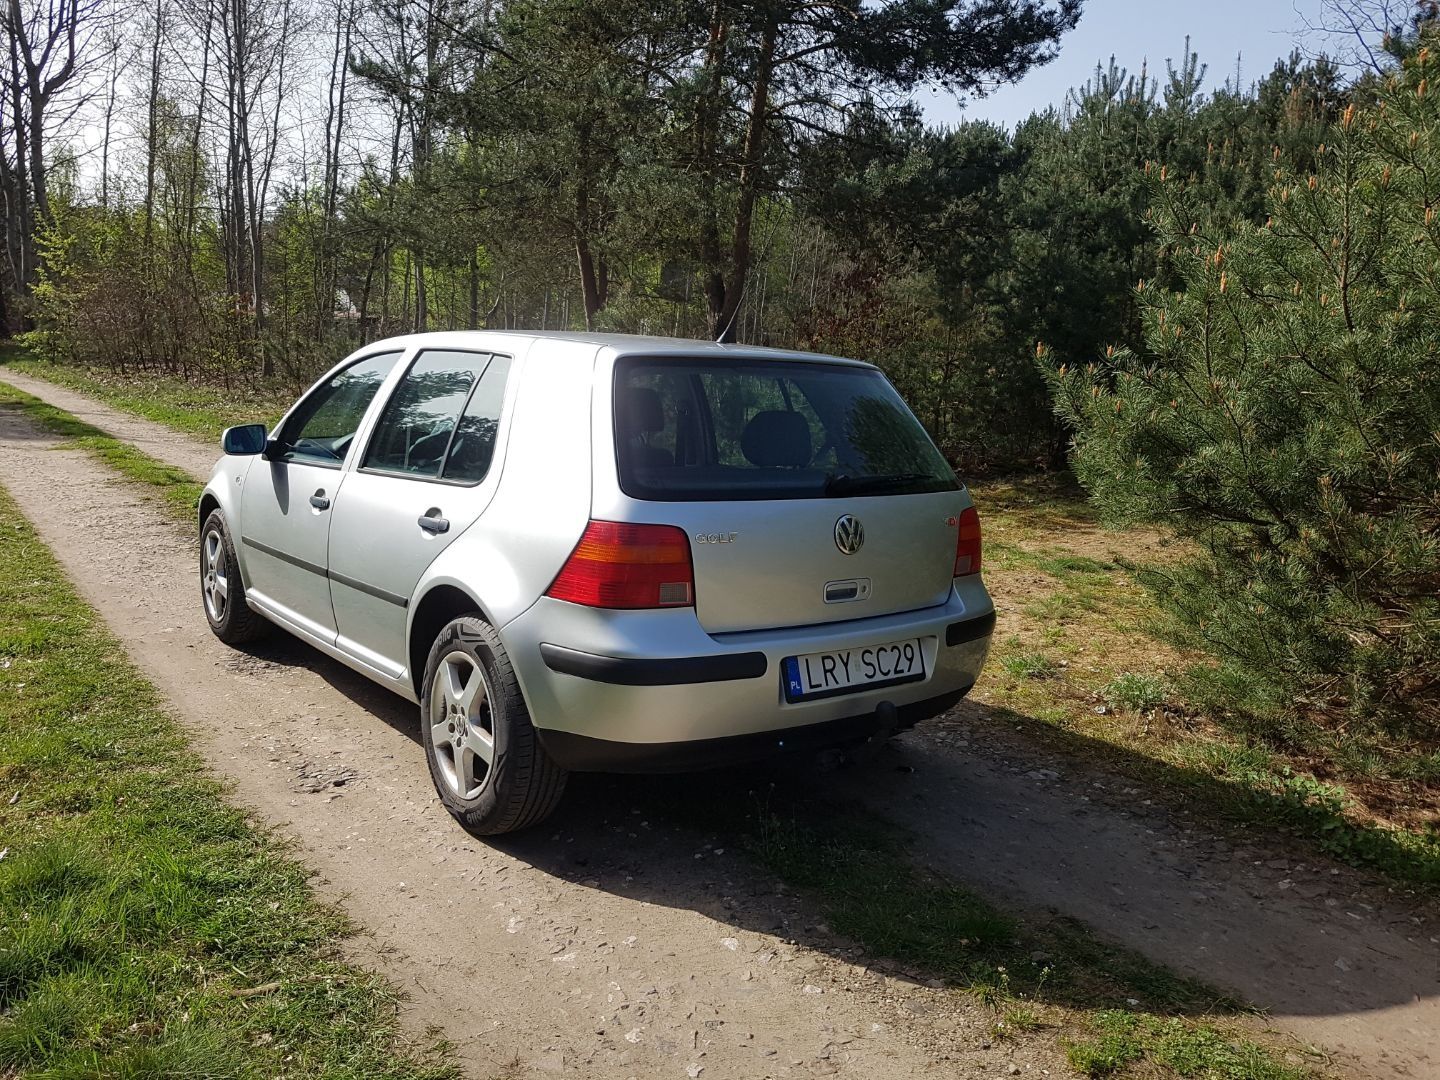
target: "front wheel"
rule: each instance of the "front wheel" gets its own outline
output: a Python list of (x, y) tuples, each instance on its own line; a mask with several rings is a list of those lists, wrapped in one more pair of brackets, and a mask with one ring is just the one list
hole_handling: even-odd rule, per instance
[(543, 821), (559, 805), (568, 773), (548, 757), (538, 740), (507, 654), (495, 630), (479, 617), (462, 617), (447, 624), (435, 641), (428, 658), (422, 684), (421, 705), (422, 738), (431, 776), (443, 804), (468, 832), (478, 835), (495, 835), (519, 830)]
[(268, 633), (271, 624), (248, 607), (233, 544), (226, 528), (223, 512), (216, 508), (205, 520), (200, 537), (200, 569), (202, 601), (208, 623), (213, 633), (226, 644), (239, 645), (259, 639)]

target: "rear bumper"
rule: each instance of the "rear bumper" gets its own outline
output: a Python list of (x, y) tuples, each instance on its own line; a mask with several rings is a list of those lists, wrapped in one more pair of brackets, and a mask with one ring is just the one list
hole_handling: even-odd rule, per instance
[[(576, 769), (684, 769), (743, 759), (793, 747), (799, 738), (819, 746), (869, 736), (879, 724), (877, 710), (896, 709), (908, 724), (951, 706), (975, 683), (987, 654), (994, 623), (993, 606), (979, 579), (960, 579), (944, 604), (922, 610), (814, 626), (710, 635), (701, 628), (692, 610), (602, 611), (544, 598), (500, 629), (535, 725), (552, 756)], [(829, 650), (871, 646), (917, 638), (926, 664), (924, 680), (793, 703), (785, 700), (780, 667), (785, 657)]]
[(763, 677), (768, 669), (768, 660), (763, 652), (725, 653), (693, 657), (627, 658), (600, 655), (542, 642), (539, 647), (541, 657), (549, 671), (614, 685), (635, 686), (660, 686), (732, 681)]
[(878, 735), (885, 737), (949, 710), (967, 694), (970, 687), (896, 708), (892, 715), (884, 709), (798, 727), (715, 738), (667, 743), (639, 743), (619, 742), (566, 732), (540, 731), (542, 744), (552, 759), (570, 771), (629, 773), (653, 773), (697, 771), (764, 759), (782, 754), (809, 751), (862, 742)]
[[(765, 652), (723, 653), (692, 657), (628, 658), (600, 655), (543, 642), (538, 646), (541, 657), (549, 671), (614, 685), (635, 686), (660, 686), (732, 681), (763, 677), (769, 668)], [(950, 623), (945, 630), (945, 646), (952, 647), (991, 637), (997, 619), (993, 610), (988, 614)]]

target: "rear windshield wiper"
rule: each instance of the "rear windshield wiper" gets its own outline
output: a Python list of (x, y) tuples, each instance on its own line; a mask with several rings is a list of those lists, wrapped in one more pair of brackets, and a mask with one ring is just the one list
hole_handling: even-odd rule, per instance
[(854, 494), (862, 492), (912, 484), (921, 481), (933, 481), (937, 478), (927, 473), (904, 473), (861, 476), (851, 476), (842, 473), (827, 475), (824, 490), (826, 494)]

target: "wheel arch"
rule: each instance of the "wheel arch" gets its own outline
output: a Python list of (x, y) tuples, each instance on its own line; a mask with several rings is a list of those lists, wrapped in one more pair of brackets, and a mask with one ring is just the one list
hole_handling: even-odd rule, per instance
[(217, 510), (223, 515), (225, 528), (230, 538), (242, 582), (248, 587), (249, 579), (244, 550), (241, 538), (240, 514), (241, 508), (240, 486), (241, 478), (249, 467), (247, 462), (232, 482), (229, 473), (235, 459), (222, 458), (202, 492), (197, 504), (197, 537), (202, 533), (207, 519)]
[(407, 638), (407, 656), (413, 686), (417, 700), (422, 698), (424, 670), (427, 657), (440, 630), (453, 619), (469, 614), (478, 614), (493, 626), (493, 621), (482, 603), (466, 590), (448, 582), (440, 582), (429, 588), (414, 605)]
[(203, 528), (206, 521), (212, 512), (221, 508), (221, 503), (218, 497), (211, 491), (207, 489), (202, 495), (198, 504), (198, 518), (197, 531)]

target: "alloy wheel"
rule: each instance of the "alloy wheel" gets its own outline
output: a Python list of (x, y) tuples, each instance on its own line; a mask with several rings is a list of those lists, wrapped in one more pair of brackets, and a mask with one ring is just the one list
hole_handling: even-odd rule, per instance
[(223, 620), (228, 602), (228, 575), (222, 536), (218, 530), (213, 529), (206, 534), (204, 542), (203, 593), (207, 611), (213, 621), (218, 623)]
[(470, 800), (478, 796), (488, 780), (494, 756), (493, 716), (485, 677), (477, 661), (463, 650), (453, 650), (442, 659), (436, 672), (429, 701), (432, 746), (444, 781), (451, 792), (461, 799)]

